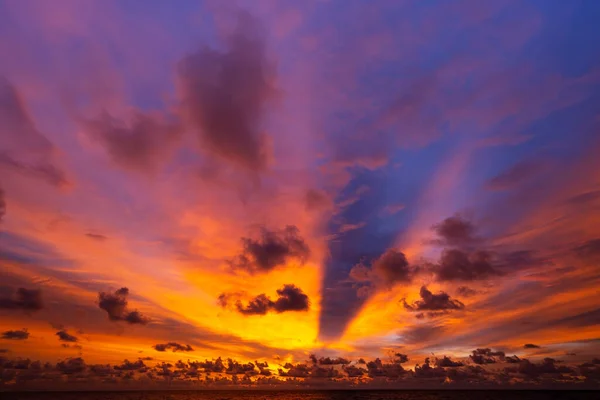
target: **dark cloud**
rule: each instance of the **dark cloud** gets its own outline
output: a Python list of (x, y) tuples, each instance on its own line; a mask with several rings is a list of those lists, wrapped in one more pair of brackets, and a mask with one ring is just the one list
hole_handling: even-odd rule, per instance
[(113, 161), (121, 167), (144, 172), (149, 171), (155, 171), (160, 163), (168, 156), (175, 144), (179, 140), (182, 131), (179, 124), (167, 121), (158, 115), (154, 115), (137, 112), (133, 116), (130, 125), (113, 117), (105, 111), (98, 118), (84, 121), (84, 125), (92, 137), (98, 141), (105, 147)]
[(25, 340), (29, 338), (30, 334), (27, 329), (23, 329), (21, 330), (11, 330), (5, 331), (3, 332), (1, 337), (2, 339), (15, 340)]
[(184, 345), (174, 342), (169, 342), (167, 343), (154, 345), (153, 348), (158, 351), (163, 352), (170, 350), (173, 352), (190, 352), (195, 350), (188, 344)]
[[(274, 301), (269, 298), (266, 294), (261, 294), (255, 297), (244, 306), (239, 299), (235, 305), (238, 312), (247, 315), (264, 315), (269, 312), (281, 313), (291, 311), (307, 311), (310, 306), (310, 302), (308, 296), (299, 288), (292, 284), (287, 284), (277, 291), (278, 298)], [(227, 299), (231, 297), (226, 294), (222, 294), (218, 297), (221, 304), (227, 306)]]
[(108, 238), (105, 235), (93, 233), (86, 233), (85, 235), (89, 238), (95, 240), (100, 241), (104, 241)]
[(539, 346), (534, 344), (528, 343), (523, 346), (524, 349), (538, 349), (542, 347)]
[(347, 359), (340, 357), (333, 358), (327, 357), (323, 358), (322, 356), (317, 362), (321, 365), (346, 365), (350, 363), (351, 362)]
[(439, 367), (460, 367), (464, 365), (464, 363), (458, 361), (454, 361), (450, 358), (446, 356), (441, 357), (443, 358), (436, 358), (435, 361), (435, 365)]
[(492, 364), (505, 359), (505, 353), (501, 351), (493, 351), (489, 348), (479, 348), (472, 351), (472, 354), (468, 357), (476, 364), (482, 365), (485, 364)]
[(408, 344), (421, 343), (430, 341), (442, 336), (445, 331), (445, 327), (443, 325), (429, 324), (424, 325), (418, 325), (412, 326), (400, 332), (400, 337), (402, 342)]
[(372, 378), (382, 377), (389, 378), (397, 378), (407, 373), (407, 372), (402, 366), (402, 361), (397, 359), (389, 363), (384, 363), (378, 358), (373, 361), (367, 362), (366, 366), (368, 376)]
[(145, 372), (147, 369), (146, 365), (144, 364), (143, 360), (140, 359), (134, 362), (130, 362), (129, 360), (125, 359), (123, 363), (119, 365), (114, 365), (114, 370), (121, 371), (136, 371)]
[(379, 288), (390, 288), (399, 283), (406, 283), (411, 282), (415, 270), (410, 266), (404, 253), (394, 249), (389, 249), (372, 262), (370, 266), (365, 265), (362, 263), (356, 265), (350, 270), (349, 275), (352, 280), (359, 283), (368, 284), (368, 286), (358, 285), (358, 291), (368, 295)]
[(131, 324), (146, 324), (150, 321), (137, 310), (132, 311), (128, 311), (127, 308), (128, 303), (127, 298), (129, 292), (128, 288), (123, 287), (113, 293), (99, 292), (99, 307), (107, 312), (110, 320), (113, 321), (125, 321)]
[(0, 188), (0, 223), (6, 213), (6, 204), (4, 192), (2, 188)]
[(459, 215), (455, 215), (447, 218), (440, 223), (433, 226), (432, 228), (439, 238), (438, 243), (453, 246), (459, 246), (471, 243), (476, 240), (475, 235), (475, 229), (472, 223)]
[(593, 239), (586, 242), (581, 245), (576, 247), (573, 249), (576, 255), (585, 260), (590, 260), (588, 261), (596, 260), (600, 260), (600, 238), (596, 239)]
[(243, 250), (241, 254), (236, 257), (231, 262), (232, 267), (236, 270), (242, 270), (252, 273), (261, 273), (268, 272), (276, 268), (283, 266), (289, 259), (295, 259), (304, 263), (310, 254), (310, 250), (308, 246), (300, 235), (297, 227), (293, 226), (286, 226), (286, 228), (279, 231), (270, 231), (265, 228), (261, 228), (261, 234), (258, 239), (242, 238), (243, 246)]
[(67, 375), (70, 375), (84, 372), (87, 368), (85, 361), (80, 357), (76, 358), (71, 358), (61, 361), (56, 364), (56, 369), (61, 372)]
[(17, 90), (6, 78), (0, 76), (0, 138), (0, 166), (34, 178), (41, 179), (54, 186), (64, 186), (68, 184), (65, 173), (53, 163), (55, 149), (52, 143), (38, 131), (33, 120), (29, 114), (25, 104)]
[(206, 47), (182, 59), (178, 66), (179, 83), (182, 99), (183, 113), (189, 122), (198, 133), (204, 146), (209, 151), (244, 168), (254, 171), (261, 171), (267, 167), (269, 156), (266, 136), (262, 132), (262, 121), (266, 103), (274, 92), (271, 82), (273, 72), (266, 60), (265, 33), (256, 20), (246, 12), (239, 12), (236, 31), (227, 40), (227, 51), (223, 52)]
[(0, 309), (14, 309), (28, 311), (37, 311), (43, 308), (42, 296), (40, 290), (35, 290), (23, 288), (18, 288), (16, 294), (16, 298), (0, 298)]
[(435, 313), (440, 311), (446, 312), (452, 310), (462, 310), (466, 306), (458, 300), (452, 299), (450, 297), (446, 292), (439, 292), (438, 294), (434, 294), (423, 285), (420, 290), (420, 295), (422, 300), (417, 300), (412, 304), (408, 304), (403, 298), (401, 301), (405, 309), (411, 312), (427, 311), (434, 312), (431, 316), (436, 316)]
[(550, 375), (571, 374), (575, 372), (574, 368), (562, 365), (557, 365), (557, 360), (550, 358), (546, 358), (540, 363), (533, 363), (526, 359), (522, 359), (517, 366), (506, 367), (504, 372), (511, 373), (516, 373), (529, 378), (538, 378), (542, 376), (550, 374)]
[(494, 276), (498, 276), (502, 274), (492, 263), (492, 255), (485, 251), (477, 251), (473, 253), (468, 253), (458, 249), (446, 249), (442, 254), (439, 264), (434, 267), (438, 280), (443, 281), (470, 281), (487, 279)]
[(77, 342), (78, 340), (78, 338), (70, 334), (64, 330), (59, 330), (61, 331), (56, 332), (56, 334), (59, 338), (60, 341), (71, 342)]

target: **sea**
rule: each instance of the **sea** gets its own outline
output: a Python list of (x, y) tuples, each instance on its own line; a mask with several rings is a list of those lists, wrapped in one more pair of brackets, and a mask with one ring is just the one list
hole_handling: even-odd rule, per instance
[(472, 400), (600, 400), (600, 391), (567, 391), (563, 390), (553, 391), (517, 391), (507, 390), (497, 391), (475, 390), (470, 391), (448, 390), (443, 391), (411, 390), (392, 390), (382, 391), (360, 390), (332, 391), (241, 391), (166, 391), (88, 392), (0, 392), (0, 399), (5, 400), (126, 400)]

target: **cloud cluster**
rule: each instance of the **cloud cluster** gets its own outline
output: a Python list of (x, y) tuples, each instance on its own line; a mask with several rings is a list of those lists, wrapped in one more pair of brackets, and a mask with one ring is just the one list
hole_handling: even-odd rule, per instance
[(110, 321), (125, 321), (131, 324), (140, 324), (144, 325), (148, 323), (149, 319), (136, 310), (132, 311), (127, 311), (129, 288), (123, 287), (112, 293), (101, 292), (98, 294), (99, 306), (100, 308), (107, 312)]
[[(261, 294), (253, 297), (245, 306), (240, 299), (235, 302), (235, 307), (238, 312), (244, 315), (264, 315), (270, 312), (282, 313), (292, 311), (307, 311), (310, 306), (310, 301), (308, 296), (299, 288), (292, 284), (287, 284), (276, 291), (278, 298), (272, 301), (266, 294)], [(218, 301), (222, 307), (227, 307), (232, 298), (236, 295), (223, 293), (219, 296)]]
[(428, 312), (428, 316), (435, 316), (437, 312), (447, 312), (453, 310), (461, 310), (465, 308), (464, 304), (458, 300), (449, 298), (451, 296), (444, 292), (439, 292), (437, 295), (428, 290), (426, 286), (422, 286), (419, 293), (422, 300), (418, 300), (411, 304), (408, 304), (404, 298), (401, 301), (405, 310), (412, 312)]
[(57, 332), (56, 333), (60, 341), (67, 342), (78, 342), (78, 338), (75, 336), (70, 334), (65, 330), (64, 329)]
[(357, 283), (358, 293), (361, 296), (369, 295), (372, 291), (379, 289), (389, 289), (399, 283), (406, 283), (411, 282), (416, 271), (416, 269), (410, 266), (404, 253), (395, 249), (389, 249), (369, 264), (360, 263), (354, 266), (350, 271), (349, 275), (350, 279)]
[(246, 238), (242, 238), (243, 248), (242, 252), (231, 261), (231, 266), (236, 270), (241, 270), (251, 273), (265, 273), (277, 268), (285, 265), (290, 259), (295, 259), (301, 262), (305, 262), (310, 254), (310, 250), (308, 246), (300, 235), (297, 227), (293, 226), (286, 226), (285, 230), (273, 231), (261, 227), (260, 236), (258, 239)]
[(497, 362), (505, 360), (505, 353), (501, 351), (493, 351), (489, 348), (479, 348), (472, 351), (472, 353), (469, 357), (473, 363), (480, 365), (497, 363)]
[(162, 344), (157, 344), (153, 346), (154, 349), (160, 352), (164, 352), (168, 350), (170, 350), (173, 352), (190, 352), (195, 350), (188, 344), (184, 345), (183, 345), (176, 342), (170, 342)]
[(26, 328), (19, 330), (10, 330), (2, 332), (1, 338), (3, 339), (14, 340), (25, 340), (29, 338), (30, 334)]
[(18, 288), (16, 292), (15, 298), (0, 298), (0, 309), (17, 310), (23, 310), (29, 312), (37, 311), (43, 309), (43, 304), (41, 290), (28, 289), (24, 288)]

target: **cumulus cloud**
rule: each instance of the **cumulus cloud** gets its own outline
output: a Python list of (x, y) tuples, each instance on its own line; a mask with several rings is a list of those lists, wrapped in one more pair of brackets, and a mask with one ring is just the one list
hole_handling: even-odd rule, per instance
[[(269, 298), (266, 294), (261, 294), (253, 298), (244, 306), (240, 299), (236, 301), (235, 306), (238, 312), (245, 315), (264, 315), (271, 312), (281, 313), (291, 311), (307, 311), (310, 306), (310, 302), (308, 296), (299, 288), (292, 284), (287, 284), (276, 291), (278, 298), (274, 301)], [(222, 306), (226, 307), (231, 296), (227, 294), (221, 294), (218, 299)]]
[(441, 358), (436, 358), (435, 361), (435, 365), (439, 367), (460, 367), (464, 365), (464, 363), (457, 361), (453, 361), (450, 357), (444, 356)]
[(369, 295), (375, 290), (381, 288), (390, 288), (399, 283), (407, 283), (412, 281), (414, 273), (417, 271), (410, 266), (406, 257), (403, 253), (395, 249), (389, 249), (372, 262), (370, 266), (360, 263), (354, 266), (350, 271), (349, 276), (351, 280), (359, 283), (358, 290), (359, 295)]
[(492, 263), (492, 255), (485, 251), (477, 251), (473, 253), (468, 253), (458, 249), (445, 249), (438, 264), (433, 267), (439, 281), (470, 281), (487, 279), (494, 276), (498, 276), (502, 274)]
[[(445, 312), (453, 310), (462, 310), (466, 306), (458, 300), (452, 299), (450, 297), (446, 292), (439, 292), (438, 294), (434, 294), (425, 287), (427, 286), (422, 286), (419, 292), (422, 300), (418, 300), (411, 304), (408, 304), (405, 299), (401, 300), (404, 308), (411, 312), (429, 311), (434, 313), (441, 311)], [(431, 314), (430, 316), (435, 316), (435, 314)]]
[(188, 344), (183, 345), (176, 342), (169, 342), (167, 343), (154, 345), (153, 348), (158, 351), (163, 352), (170, 350), (173, 352), (190, 352), (195, 350)]
[(308, 246), (300, 235), (297, 227), (287, 225), (285, 229), (278, 231), (271, 231), (263, 227), (259, 239), (246, 238), (242, 238), (243, 248), (242, 252), (230, 262), (234, 270), (242, 270), (252, 273), (264, 273), (285, 265), (289, 260), (294, 259), (305, 262), (310, 254), (310, 250)]
[(144, 172), (149, 171), (155, 171), (160, 163), (167, 157), (180, 137), (182, 130), (178, 123), (170, 122), (160, 115), (146, 114), (138, 111), (134, 114), (129, 124), (112, 116), (105, 111), (97, 118), (84, 121), (84, 125), (91, 136), (105, 147), (112, 160), (121, 167)]
[(476, 364), (482, 365), (485, 364), (492, 364), (498, 362), (498, 360), (505, 360), (505, 353), (501, 351), (493, 351), (489, 348), (479, 348), (472, 351), (472, 354), (468, 357)]
[(128, 311), (127, 308), (128, 303), (127, 298), (129, 291), (125, 286), (112, 293), (100, 292), (98, 296), (99, 300), (99, 307), (108, 313), (109, 320), (114, 321), (125, 321), (131, 324), (141, 324), (143, 325), (148, 323), (149, 319), (136, 310), (132, 311)]
[(432, 228), (439, 238), (437, 241), (440, 244), (452, 246), (460, 246), (474, 242), (476, 240), (475, 235), (475, 229), (473, 224), (468, 220), (459, 215), (456, 215), (451, 217), (446, 218), (442, 222), (432, 226)]
[(69, 342), (77, 342), (78, 340), (78, 338), (73, 335), (69, 334), (66, 330), (61, 330), (55, 333), (58, 336), (60, 341)]
[(3, 332), (1, 337), (2, 339), (13, 340), (25, 340), (29, 338), (30, 334), (26, 328), (19, 330), (11, 330), (5, 331)]
[(205, 47), (181, 60), (178, 66), (178, 74), (183, 114), (192, 127), (197, 131), (202, 143), (207, 150), (241, 167), (254, 171), (260, 171), (266, 169), (269, 159), (268, 139), (261, 129), (266, 104), (274, 92), (272, 82), (274, 73), (266, 59), (265, 33), (256, 20), (246, 12), (240, 12), (238, 16), (237, 27), (226, 43), (228, 49), (224, 52)]
[(523, 348), (526, 349), (536, 349), (541, 348), (541, 347), (535, 344), (527, 343), (528, 344), (524, 344)]
[(31, 311), (37, 311), (43, 308), (42, 296), (40, 290), (36, 290), (23, 288), (18, 288), (16, 292), (15, 298), (0, 298), (0, 309), (18, 310)]
[(321, 357), (317, 362), (321, 365), (346, 365), (350, 363), (351, 362), (347, 359), (340, 357), (331, 358), (329, 357)]

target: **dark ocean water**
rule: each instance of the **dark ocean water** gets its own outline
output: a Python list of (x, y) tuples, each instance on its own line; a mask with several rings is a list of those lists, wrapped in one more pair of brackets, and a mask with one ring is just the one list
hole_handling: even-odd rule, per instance
[(67, 392), (21, 393), (11, 392), (0, 393), (0, 399), (5, 400), (127, 400), (289, 400), (432, 400), (569, 400), (600, 400), (600, 391), (436, 391), (371, 391), (361, 390), (359, 391), (214, 391), (132, 392)]

